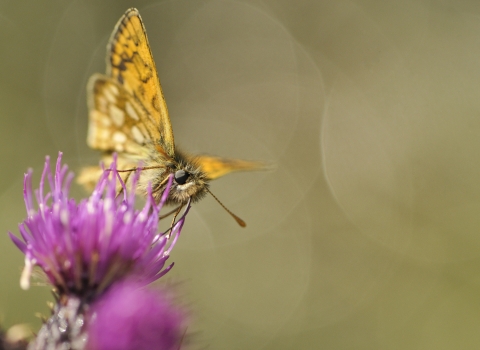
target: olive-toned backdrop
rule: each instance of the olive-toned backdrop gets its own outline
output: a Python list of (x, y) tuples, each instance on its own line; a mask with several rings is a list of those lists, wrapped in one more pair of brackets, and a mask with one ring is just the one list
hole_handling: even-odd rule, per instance
[[(171, 260), (176, 262), (167, 282), (178, 284), (179, 299), (189, 307), (193, 321), (191, 329), (197, 348), (229, 349), (480, 349), (480, 90), (480, 2), (472, 0), (342, 1), (287, 0), (55, 1), (4, 0), (0, 4), (0, 208), (0, 314), (5, 326), (27, 321), (35, 331), (41, 325), (34, 313), (48, 314), (45, 302), (52, 299), (47, 287), (36, 286), (25, 292), (18, 287), (23, 258), (6, 236), (8, 230), (18, 234), (17, 225), (25, 216), (22, 194), (23, 173), (31, 166), (38, 179), (46, 154), (55, 157), (60, 150), (73, 171), (98, 162), (98, 154), (85, 146), (87, 115), (85, 88), (89, 75), (105, 71), (105, 47), (113, 26), (127, 8), (137, 6), (144, 20), (170, 112), (177, 143), (185, 150), (249, 159), (265, 160), (276, 165), (272, 171), (231, 175), (212, 184), (212, 192), (249, 224), (241, 230), (211, 197), (193, 207)], [(73, 192), (78, 199), (86, 194), (77, 186)]]

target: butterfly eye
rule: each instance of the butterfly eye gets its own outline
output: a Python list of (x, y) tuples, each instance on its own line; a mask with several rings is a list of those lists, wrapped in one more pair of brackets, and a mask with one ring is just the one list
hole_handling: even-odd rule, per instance
[(190, 175), (189, 173), (183, 170), (179, 170), (175, 172), (174, 178), (177, 184), (178, 184), (182, 185), (186, 183)]

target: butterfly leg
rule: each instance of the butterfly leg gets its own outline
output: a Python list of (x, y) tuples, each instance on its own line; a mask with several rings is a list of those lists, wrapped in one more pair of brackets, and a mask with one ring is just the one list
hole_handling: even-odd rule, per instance
[(182, 209), (185, 205), (186, 204), (181, 204), (181, 205), (177, 207), (171, 211), (159, 217), (159, 221), (160, 220), (169, 216), (172, 214), (174, 214), (174, 216), (170, 226), (164, 233), (170, 235), (170, 234), (173, 229), (176, 222), (176, 219), (178, 215)]
[(181, 210), (184, 206), (184, 204), (183, 204), (179, 206), (177, 211), (175, 213), (172, 221), (170, 230), (172, 230), (174, 226), (176, 219)]
[(167, 213), (159, 216), (159, 220), (161, 220), (173, 214), (179, 210), (183, 205), (179, 205), (181, 206), (175, 208)]
[(184, 341), (186, 338), (187, 331), (188, 327), (186, 327), (180, 340), (177, 350), (180, 350)]

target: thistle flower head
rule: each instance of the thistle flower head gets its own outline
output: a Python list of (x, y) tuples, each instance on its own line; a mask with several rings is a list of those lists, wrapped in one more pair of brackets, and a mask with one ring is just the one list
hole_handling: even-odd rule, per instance
[[(51, 284), (55, 286), (59, 294), (76, 295), (82, 297), (93, 297), (101, 293), (113, 283), (128, 278), (145, 285), (159, 278), (169, 271), (173, 265), (164, 266), (179, 235), (189, 208), (167, 236), (158, 233), (158, 215), (164, 203), (172, 182), (170, 178), (165, 194), (160, 203), (156, 205), (149, 188), (145, 206), (141, 210), (135, 209), (135, 188), (139, 179), (138, 171), (132, 177), (132, 190), (128, 191), (116, 169), (116, 160), (104, 172), (91, 196), (78, 202), (68, 197), (73, 175), (66, 165), (61, 165), (61, 152), (58, 157), (54, 174), (50, 170), (49, 158), (47, 156), (38, 191), (32, 191), (32, 170), (27, 173), (24, 180), (24, 198), (28, 217), (18, 226), (22, 240), (9, 233), (12, 240), (25, 255), (25, 266), (21, 281), (22, 288), (28, 288), (32, 268), (37, 265), (43, 270)], [(44, 188), (48, 184), (49, 190), (44, 194)], [(122, 193), (118, 196), (118, 188), (123, 189)]]
[(179, 350), (186, 329), (184, 312), (174, 305), (165, 292), (148, 288), (128, 281), (115, 285), (99, 299), (91, 305), (88, 327), (88, 339), (86, 348), (92, 350), (129, 350), (133, 349), (140, 350), (146, 349)]

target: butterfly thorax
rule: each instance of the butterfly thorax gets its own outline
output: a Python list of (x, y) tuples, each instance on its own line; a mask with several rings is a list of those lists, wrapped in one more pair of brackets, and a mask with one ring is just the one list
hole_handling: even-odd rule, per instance
[(198, 163), (193, 158), (175, 149), (175, 157), (170, 157), (163, 153), (158, 151), (158, 145), (150, 144), (145, 146), (149, 149), (149, 155), (148, 159), (144, 165), (145, 168), (154, 168), (150, 169), (142, 170), (138, 187), (141, 192), (146, 193), (149, 183), (152, 188), (152, 193), (156, 201), (159, 202), (165, 189), (170, 175), (173, 175), (174, 179), (167, 199), (167, 204), (186, 204), (191, 197), (191, 202), (195, 202), (206, 196), (208, 185), (208, 179)]

